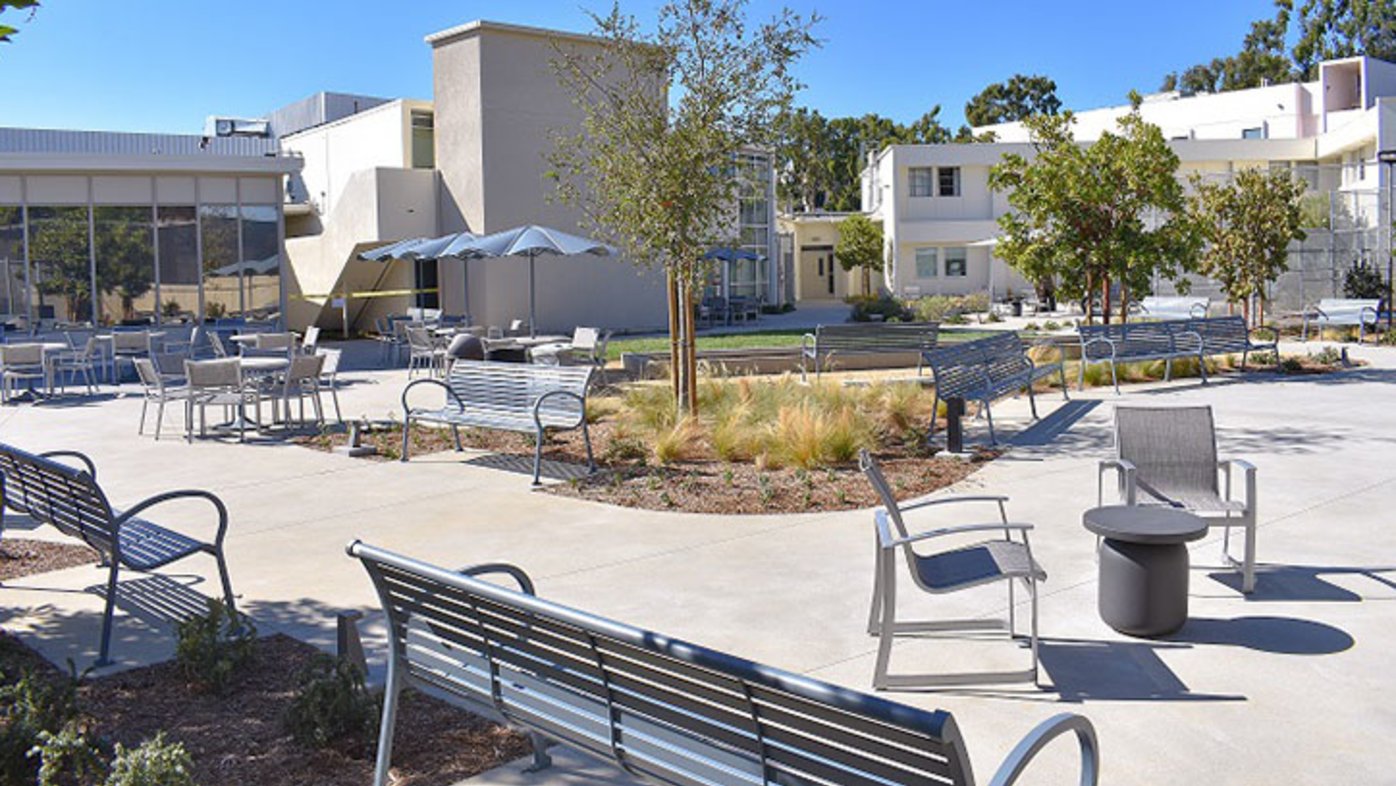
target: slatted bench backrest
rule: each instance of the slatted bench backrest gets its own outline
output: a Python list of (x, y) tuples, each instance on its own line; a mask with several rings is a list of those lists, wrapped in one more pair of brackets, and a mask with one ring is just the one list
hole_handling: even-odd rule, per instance
[(1191, 327), (1202, 339), (1204, 351), (1209, 354), (1224, 354), (1244, 352), (1251, 348), (1249, 332), (1243, 316), (1237, 315), (1193, 320)]
[(1355, 317), (1361, 312), (1368, 309), (1375, 311), (1379, 310), (1381, 299), (1336, 299), (1330, 298), (1319, 300), (1318, 309), (1330, 316), (1342, 316)]
[(28, 514), (38, 522), (51, 525), (68, 535), (81, 539), (100, 553), (110, 558), (115, 557), (113, 512), (107, 499), (93, 477), (86, 472), (5, 444), (0, 444), (0, 480), (3, 484), (3, 506), (17, 512)]
[(993, 336), (966, 342), (942, 346), (922, 354), (925, 363), (931, 367), (937, 392), (940, 398), (970, 398), (995, 392), (998, 383), (1021, 375), (1026, 368), (1024, 350), (1021, 339), (1015, 332), (1006, 332)]
[(971, 784), (972, 777), (957, 728), (949, 713), (922, 711), (796, 675), (598, 617), (355, 542), (348, 550), (367, 567), (389, 618), (394, 663), (408, 682), (468, 704), (490, 708), (515, 724), (604, 757), (652, 781), (670, 784), (824, 784), (828, 786), (884, 786), (888, 784)]
[(914, 322), (910, 323), (861, 323), (817, 326), (815, 332), (817, 353), (824, 355), (835, 353), (868, 353), (919, 352), (936, 347), (939, 322)]
[(1205, 316), (1210, 300), (1205, 297), (1181, 296), (1146, 296), (1140, 300), (1140, 308), (1148, 314), (1180, 315), (1190, 317), (1201, 318)]
[(1175, 339), (1177, 333), (1190, 330), (1189, 325), (1196, 320), (1168, 320), (1168, 321), (1101, 324), (1078, 326), (1078, 332), (1089, 359), (1111, 356), (1109, 345), (1101, 343), (1087, 345), (1092, 339), (1103, 338), (1113, 342), (1115, 359), (1127, 359), (1133, 357), (1155, 357), (1173, 354), (1177, 346)]
[(584, 416), (584, 400), (593, 369), (587, 366), (552, 366), (484, 361), (459, 360), (453, 364), (446, 383), (468, 410), (477, 409), (510, 413), (532, 413), (536, 402), (545, 394), (555, 391), (569, 392), (574, 396), (555, 395), (547, 397), (538, 409), (540, 417), (546, 425), (579, 423)]

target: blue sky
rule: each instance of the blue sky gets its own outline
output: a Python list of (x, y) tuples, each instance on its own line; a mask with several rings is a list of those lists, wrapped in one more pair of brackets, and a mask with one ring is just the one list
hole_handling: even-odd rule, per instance
[[(431, 98), (431, 57), (424, 35), (478, 18), (583, 31), (591, 27), (583, 8), (607, 8), (610, 0), (510, 0), (487, 2), (318, 0), (134, 0), (47, 0), (10, 45), (0, 45), (0, 77), (5, 85), (0, 125), (198, 133), (207, 114), (256, 116), (320, 90)], [(1055, 79), (1065, 105), (1079, 109), (1122, 102), (1129, 89), (1154, 90), (1165, 72), (1236, 51), (1252, 20), (1273, 14), (1272, 0), (1175, 0), (1169, 3), (1104, 0), (995, 1), (837, 0), (752, 0), (752, 13), (766, 17), (781, 5), (826, 17), (816, 31), (825, 43), (802, 63), (798, 73), (808, 86), (797, 100), (830, 116), (875, 112), (907, 122), (940, 103), (944, 123), (959, 125), (964, 103), (987, 84), (1020, 72), (1045, 74)], [(624, 0), (622, 9), (651, 17), (655, 3)], [(19, 16), (12, 11), (0, 17), (13, 24)]]

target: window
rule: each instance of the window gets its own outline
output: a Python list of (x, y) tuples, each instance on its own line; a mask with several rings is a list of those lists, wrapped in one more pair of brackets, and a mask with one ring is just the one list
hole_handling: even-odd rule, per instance
[(966, 276), (967, 268), (967, 249), (963, 248), (944, 248), (945, 270), (946, 277), (962, 277)]
[(412, 167), (420, 169), (434, 169), (434, 115), (430, 112), (413, 110), (410, 115), (411, 133), (411, 147)]
[(933, 195), (933, 167), (911, 167), (909, 171), (910, 197), (929, 197)]
[(943, 167), (938, 169), (938, 195), (944, 197), (955, 197), (960, 196), (960, 171), (959, 167)]
[(1255, 127), (1243, 129), (1242, 134), (1242, 139), (1264, 139), (1264, 127)]
[(171, 321), (183, 316), (192, 317), (199, 313), (199, 297), (200, 273), (198, 263), (197, 232), (197, 214), (195, 206), (163, 206), (158, 207), (157, 238), (159, 254), (160, 310), (163, 321)]
[(108, 325), (123, 323), (147, 324), (157, 313), (154, 258), (154, 235), (152, 229), (152, 212), (149, 207), (133, 206), (103, 206), (94, 207), (97, 307), (99, 324)]
[(916, 278), (933, 278), (937, 277), (938, 257), (938, 248), (918, 248), (915, 252)]

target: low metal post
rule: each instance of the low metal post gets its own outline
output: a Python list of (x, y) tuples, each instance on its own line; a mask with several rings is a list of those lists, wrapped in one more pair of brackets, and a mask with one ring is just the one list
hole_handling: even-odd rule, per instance
[(964, 452), (962, 419), (965, 411), (965, 403), (962, 397), (953, 397), (946, 400), (947, 433), (947, 451), (956, 454)]

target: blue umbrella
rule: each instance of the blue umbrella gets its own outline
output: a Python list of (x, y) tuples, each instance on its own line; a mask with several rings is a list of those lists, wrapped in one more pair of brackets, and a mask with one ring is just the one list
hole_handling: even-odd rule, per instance
[(704, 254), (704, 259), (731, 262), (740, 260), (753, 261), (762, 259), (763, 255), (749, 249), (728, 247), (713, 247)]
[(459, 256), (484, 258), (511, 256), (526, 256), (529, 261), (529, 325), (530, 335), (536, 335), (536, 323), (535, 258), (541, 254), (547, 254), (568, 256), (586, 253), (601, 256), (617, 255), (617, 250), (606, 244), (551, 228), (534, 225), (527, 225), (477, 238), (456, 251)]

